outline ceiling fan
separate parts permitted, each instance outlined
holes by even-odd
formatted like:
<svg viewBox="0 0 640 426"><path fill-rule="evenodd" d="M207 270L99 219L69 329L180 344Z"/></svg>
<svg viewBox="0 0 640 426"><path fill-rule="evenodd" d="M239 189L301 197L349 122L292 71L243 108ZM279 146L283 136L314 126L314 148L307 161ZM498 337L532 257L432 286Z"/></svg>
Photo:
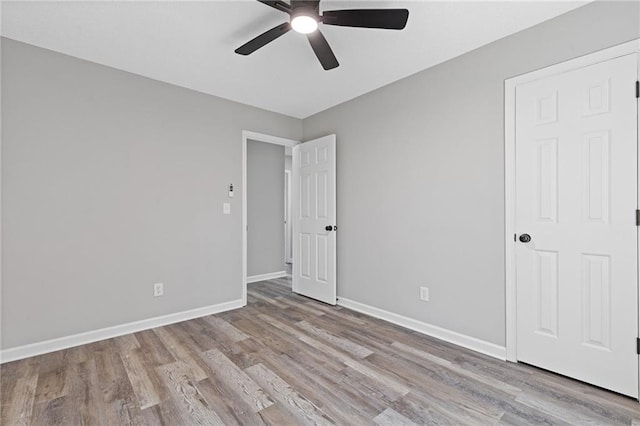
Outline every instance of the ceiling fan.
<svg viewBox="0 0 640 426"><path fill-rule="evenodd" d="M319 0L290 0L290 4L280 0L257 0L260 2L275 9L290 15L290 21L281 24L263 33L236 49L235 53L243 55L249 55L269 43L288 32L292 29L300 33L306 34L312 48L324 69L329 70L340 66L330 46L318 28L319 24L367 28L402 30L406 25L409 13L407 9L360 9L325 11L320 16L319 9Z"/></svg>

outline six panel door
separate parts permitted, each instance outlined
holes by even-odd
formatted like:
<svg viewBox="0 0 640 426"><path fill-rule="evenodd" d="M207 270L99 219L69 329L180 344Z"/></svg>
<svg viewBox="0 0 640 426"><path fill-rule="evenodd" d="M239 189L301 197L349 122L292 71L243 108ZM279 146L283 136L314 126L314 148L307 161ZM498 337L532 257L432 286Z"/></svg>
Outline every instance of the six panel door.
<svg viewBox="0 0 640 426"><path fill-rule="evenodd" d="M638 398L638 357L636 350L638 323L637 229L635 219L637 204L637 101L633 90L637 76L637 55L633 54L521 85L516 87L516 227L518 237L525 233L531 236L531 242L516 241L517 359L555 372Z"/></svg>
<svg viewBox="0 0 640 426"><path fill-rule="evenodd" d="M317 139L294 146L292 163L293 241L294 259L292 271L293 291L303 295L332 305L336 305L336 221L336 181L335 134Z"/></svg>

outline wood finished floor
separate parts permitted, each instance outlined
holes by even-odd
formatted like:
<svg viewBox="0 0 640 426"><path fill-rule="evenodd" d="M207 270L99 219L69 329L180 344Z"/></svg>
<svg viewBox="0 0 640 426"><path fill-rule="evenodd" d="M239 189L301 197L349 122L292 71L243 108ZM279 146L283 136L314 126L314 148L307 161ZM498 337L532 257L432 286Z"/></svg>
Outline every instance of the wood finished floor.
<svg viewBox="0 0 640 426"><path fill-rule="evenodd" d="M502 362L339 307L330 307L291 293L287 278L249 285L248 306L241 309L1 365L1 425L78 425L83 424L134 425L262 425L327 424L360 425L374 424L389 425L434 424L466 425L505 424L640 424L640 405L634 400L528 366Z"/></svg>

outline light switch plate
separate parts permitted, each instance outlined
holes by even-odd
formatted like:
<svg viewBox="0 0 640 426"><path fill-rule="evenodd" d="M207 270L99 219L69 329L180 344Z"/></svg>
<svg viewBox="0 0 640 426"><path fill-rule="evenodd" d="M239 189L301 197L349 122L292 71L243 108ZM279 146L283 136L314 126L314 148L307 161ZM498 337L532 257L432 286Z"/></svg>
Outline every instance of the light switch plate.
<svg viewBox="0 0 640 426"><path fill-rule="evenodd" d="M227 215L231 214L231 207L230 203L223 203L223 214Z"/></svg>
<svg viewBox="0 0 640 426"><path fill-rule="evenodd" d="M420 300L428 302L429 300L429 289L426 287L420 287Z"/></svg>

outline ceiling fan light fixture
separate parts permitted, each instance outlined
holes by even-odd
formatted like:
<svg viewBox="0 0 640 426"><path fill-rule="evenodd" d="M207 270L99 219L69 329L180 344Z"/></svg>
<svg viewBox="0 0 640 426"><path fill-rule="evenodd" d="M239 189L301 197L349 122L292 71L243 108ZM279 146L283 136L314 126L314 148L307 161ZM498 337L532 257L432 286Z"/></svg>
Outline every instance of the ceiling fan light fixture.
<svg viewBox="0 0 640 426"><path fill-rule="evenodd" d="M304 34L308 34L313 32L317 30L318 26L318 21L312 17L304 14L300 14L292 18L291 22L291 26L296 32Z"/></svg>
<svg viewBox="0 0 640 426"><path fill-rule="evenodd" d="M360 9L324 10L321 16L319 4L321 0L291 0L287 2L283 0L256 0L259 2L289 15L289 20L266 31L236 49L235 53L242 55L248 55L270 43L292 30L306 35L311 47L325 71L338 67L339 63L326 39L318 28L319 24L350 27L403 30L406 25L409 14L408 9Z"/></svg>

